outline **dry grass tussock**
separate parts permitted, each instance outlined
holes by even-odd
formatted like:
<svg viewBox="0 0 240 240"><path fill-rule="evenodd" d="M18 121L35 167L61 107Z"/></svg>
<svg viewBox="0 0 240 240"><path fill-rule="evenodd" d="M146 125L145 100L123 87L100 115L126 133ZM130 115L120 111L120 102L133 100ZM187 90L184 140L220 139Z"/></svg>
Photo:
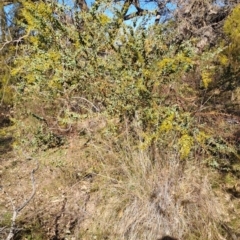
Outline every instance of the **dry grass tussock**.
<svg viewBox="0 0 240 240"><path fill-rule="evenodd" d="M153 163L150 159L148 151L140 149L130 140L127 132L121 135L121 139L112 136L106 132L93 134L86 144L85 136L73 135L69 146L43 152L38 155L40 167L36 174L37 190L35 198L18 218L18 226L29 230L19 234L19 239L23 239L31 235L32 239L80 239L84 240L99 239L156 240L168 235L178 239L191 240L195 239L210 240L226 239L221 229L221 224L226 218L226 208L223 203L224 199L216 196L210 184L211 176L207 174L207 170L198 162L194 160L189 161L181 161L176 153L169 151L167 155L160 154L163 149L156 149L159 153ZM4 169L2 185L7 186L8 195L1 197L1 216L11 216L11 208L8 196L13 197L19 204L29 193L29 173L28 166L33 167L35 162L19 161L15 160L15 164L9 165ZM18 186L14 182L18 181Z"/></svg>
<svg viewBox="0 0 240 240"><path fill-rule="evenodd" d="M99 197L103 199L100 213L94 218L95 227L94 231L101 229L102 233L107 236L113 236L109 239L158 239L165 235L173 236L179 239L225 239L219 232L219 223L223 220L224 212L223 206L215 196L205 172L200 166L193 162L190 165L183 168L182 164L176 156L169 154L168 158L164 159L157 159L157 162L153 165L144 151L132 151L128 156L122 157L119 163L118 170L123 177L113 182L111 180L106 182L103 191L99 192Z"/></svg>

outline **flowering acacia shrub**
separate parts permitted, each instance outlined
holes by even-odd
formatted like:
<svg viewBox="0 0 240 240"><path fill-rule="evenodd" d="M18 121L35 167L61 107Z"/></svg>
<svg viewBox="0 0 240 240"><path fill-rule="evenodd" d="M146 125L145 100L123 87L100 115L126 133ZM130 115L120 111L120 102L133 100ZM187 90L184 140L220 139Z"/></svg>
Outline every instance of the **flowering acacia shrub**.
<svg viewBox="0 0 240 240"><path fill-rule="evenodd" d="M199 56L194 45L194 41L186 41L179 46L173 44L169 47L169 39L166 35L166 30L171 23L143 30L141 26L135 29L119 21L118 17L109 18L104 13L108 5L103 3L102 7L88 12L75 12L71 23L62 19L72 15L67 8L59 4L52 5L42 2L33 3L28 1L23 1L21 13L22 24L26 33L26 40L19 48L20 54L15 61L15 65L11 70L12 77L18 79L18 92L16 104L18 111L22 117L37 115L48 124L43 128L52 131L58 130L68 132L76 120L90 117L101 110L111 117L117 117L121 120L127 119L129 123L136 120L141 130L141 147L147 148L155 144L166 145L179 152L182 159L189 157L193 149L204 144L208 138L199 140L199 135L208 136L197 122L192 113L198 111L198 101L189 104L188 99L198 97L198 89L192 83L184 80L190 74L200 67L203 85L206 90L212 79L213 68L204 66L205 55L210 63L219 51ZM121 42L120 46L116 42ZM40 126L44 123L40 121ZM168 145L169 140L172 144Z"/></svg>

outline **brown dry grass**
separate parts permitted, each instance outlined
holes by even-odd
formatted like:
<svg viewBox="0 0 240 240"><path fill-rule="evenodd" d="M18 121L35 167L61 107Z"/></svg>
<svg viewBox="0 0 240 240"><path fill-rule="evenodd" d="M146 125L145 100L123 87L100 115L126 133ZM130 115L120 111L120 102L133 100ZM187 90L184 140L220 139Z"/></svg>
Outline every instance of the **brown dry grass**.
<svg viewBox="0 0 240 240"><path fill-rule="evenodd" d="M140 239L156 240L166 235L172 236L178 239L190 240L197 239L230 239L231 235L223 232L222 224L229 221L226 194L212 189L214 175L197 160L181 161L175 152L164 149L157 149L158 153L154 163L150 160L149 151L140 149L130 140L127 130L117 137L113 135L105 129L89 130L87 135L82 136L75 133L68 140L69 145L56 149L40 152L32 156L34 160L27 160L27 150L15 152L15 157L5 161L2 167L1 182L5 192L1 192L0 202L1 228L6 227L0 233L3 240L8 232L12 211L10 197L18 207L30 194L31 190L30 173L35 166L35 159L39 160L40 168L36 174L37 192L33 201L19 214L17 224L21 229L17 235L19 239L80 239L84 240L99 239L127 239L131 240ZM84 128L89 128L85 123Z"/></svg>
<svg viewBox="0 0 240 240"><path fill-rule="evenodd" d="M105 186L100 192L98 197L102 199L101 210L95 217L92 232L98 232L101 228L102 236L112 236L108 239L157 239L165 235L170 235L182 239L224 239L221 235L218 228L220 223L223 219L224 213L224 207L216 197L213 192L207 176L201 168L192 161L192 165L183 169L182 164L174 154L169 154L168 159L160 159L153 165L145 152L130 152L128 156L122 157L117 168L122 177L119 179L113 177L105 182ZM105 169L106 173L109 170Z"/></svg>

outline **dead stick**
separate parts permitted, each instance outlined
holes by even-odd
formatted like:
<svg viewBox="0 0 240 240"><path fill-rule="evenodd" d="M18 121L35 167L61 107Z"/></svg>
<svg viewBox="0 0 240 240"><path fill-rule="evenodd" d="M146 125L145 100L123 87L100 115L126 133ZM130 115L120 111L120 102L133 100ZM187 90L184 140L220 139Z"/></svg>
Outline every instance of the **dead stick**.
<svg viewBox="0 0 240 240"><path fill-rule="evenodd" d="M36 192L36 188L34 174L38 169L39 167L38 161L37 164L36 168L32 170L31 175L32 189L32 193L30 197L20 206L16 208L14 204L12 199L10 198L11 203L13 208L13 214L12 218L10 231L8 237L7 236L6 240L10 240L14 237L16 226L16 219L20 211L24 209L29 203L33 198Z"/></svg>

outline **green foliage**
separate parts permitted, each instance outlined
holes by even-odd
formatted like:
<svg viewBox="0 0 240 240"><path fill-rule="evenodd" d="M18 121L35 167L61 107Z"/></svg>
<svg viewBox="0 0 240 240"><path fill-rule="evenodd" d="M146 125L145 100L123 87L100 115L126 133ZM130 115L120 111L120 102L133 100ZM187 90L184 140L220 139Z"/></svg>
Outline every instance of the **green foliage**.
<svg viewBox="0 0 240 240"><path fill-rule="evenodd" d="M224 29L223 27L224 32L228 38L226 42L225 40L222 44L224 48L218 57L218 61L220 64L220 68L218 69L218 73L219 71L223 73L223 77L227 83L228 84L224 83L232 90L234 90L239 85L238 81L239 67L240 58L239 57L240 53L240 49L239 45L240 37L240 5L237 5L233 10L232 12L228 17L224 24Z"/></svg>
<svg viewBox="0 0 240 240"><path fill-rule="evenodd" d="M57 135L52 132L43 131L45 130L41 128L35 133L34 132L35 137L32 141L33 147L41 148L43 150L47 148L51 148L58 147L64 144L64 140L63 137Z"/></svg>
<svg viewBox="0 0 240 240"><path fill-rule="evenodd" d="M224 31L230 38L232 42L232 47L239 51L239 45L236 43L239 43L240 39L240 5L238 5L238 6L234 8L231 14L225 22L224 27ZM237 53L236 54L237 56Z"/></svg>
<svg viewBox="0 0 240 240"><path fill-rule="evenodd" d="M11 105L13 100L13 93L11 76L10 71L10 61L12 53L10 49L9 51L2 52L2 53L0 56L0 63L1 67L0 72L0 105Z"/></svg>
<svg viewBox="0 0 240 240"><path fill-rule="evenodd" d="M0 67L0 106L7 107L12 107L14 100L14 91L15 93L14 84L16 83L15 79L11 77L11 68L15 58L19 53L16 47L21 41L19 34L19 28L16 23L18 18L18 11L20 7L20 4L17 4L14 0L12 5L10 4L12 1L7 2L5 1L1 1L0 6Z"/></svg>
<svg viewBox="0 0 240 240"><path fill-rule="evenodd" d="M11 226L11 222L12 214L11 212L5 212L3 216L2 217L0 224L1 227L7 227L5 226L10 227Z"/></svg>
<svg viewBox="0 0 240 240"><path fill-rule="evenodd" d="M192 40L184 42L180 45L175 44L169 45L170 28L174 31L172 22L147 29L142 28L141 23L137 29L119 22L118 17L110 18L105 15L105 4L100 8L87 12L75 12L74 22L70 24L64 20L68 17L69 12L67 8L59 4L51 5L41 1L34 3L30 1L22 1L21 23L25 30L25 42L17 48L23 52L15 59L14 66L11 70L11 76L18 80L15 108L19 114L19 119L29 118L34 114L41 116L47 121L49 133L58 135L59 131L64 132L70 131L75 120L80 120L93 115L95 111L100 111L98 106L102 106L101 110L106 112L111 118L116 117L122 121L126 118L129 123L136 120L141 129L141 148L151 147L155 143L172 148L178 152L182 159L188 158L196 147L205 144L200 136L196 132L204 133L191 114L194 108L188 108L185 99L191 94L196 94L197 90L191 82L185 82L183 78L200 67L203 88L207 89L214 79L215 66L213 62L222 50L218 48L198 56ZM41 137L39 131L36 138L46 146L46 141L51 142L51 136ZM85 99L82 103L73 99Z"/></svg>

